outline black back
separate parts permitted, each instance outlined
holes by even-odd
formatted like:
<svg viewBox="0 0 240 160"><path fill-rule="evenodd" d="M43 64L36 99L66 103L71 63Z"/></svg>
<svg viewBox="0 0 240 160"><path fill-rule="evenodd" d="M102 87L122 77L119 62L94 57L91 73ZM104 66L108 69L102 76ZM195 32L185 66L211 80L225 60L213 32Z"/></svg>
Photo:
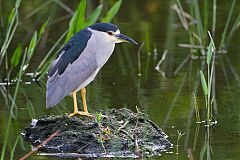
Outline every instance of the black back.
<svg viewBox="0 0 240 160"><path fill-rule="evenodd" d="M92 34L91 31L87 30L88 29L83 29L72 37L69 41L61 50L56 58L57 59L61 56L59 60L56 63L55 60L49 70L48 75L49 76L51 77L57 70L60 76L65 71L67 67L70 63L72 64L81 54L87 45L87 43L90 38Z"/></svg>

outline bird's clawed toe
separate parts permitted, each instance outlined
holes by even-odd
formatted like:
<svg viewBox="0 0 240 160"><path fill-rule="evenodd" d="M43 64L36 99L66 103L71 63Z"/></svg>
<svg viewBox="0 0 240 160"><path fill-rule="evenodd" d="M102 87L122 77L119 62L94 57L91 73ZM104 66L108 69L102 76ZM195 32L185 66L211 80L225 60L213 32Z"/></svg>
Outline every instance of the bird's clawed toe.
<svg viewBox="0 0 240 160"><path fill-rule="evenodd" d="M93 115L87 112L77 111L78 112L74 112L67 117L72 117L76 115L86 116L89 117L93 117Z"/></svg>

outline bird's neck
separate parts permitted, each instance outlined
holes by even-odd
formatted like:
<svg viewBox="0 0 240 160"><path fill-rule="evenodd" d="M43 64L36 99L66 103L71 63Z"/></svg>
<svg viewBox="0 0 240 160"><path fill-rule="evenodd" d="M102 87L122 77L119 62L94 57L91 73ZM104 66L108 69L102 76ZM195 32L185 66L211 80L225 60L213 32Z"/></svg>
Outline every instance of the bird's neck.
<svg viewBox="0 0 240 160"><path fill-rule="evenodd" d="M94 51L93 55L94 53L96 60L99 67L100 68L105 64L112 54L114 50L115 46L115 43L113 43L107 39L107 37L106 33L102 32L103 33L99 33L95 34L93 33L90 41L91 45L88 46L94 46L93 51Z"/></svg>

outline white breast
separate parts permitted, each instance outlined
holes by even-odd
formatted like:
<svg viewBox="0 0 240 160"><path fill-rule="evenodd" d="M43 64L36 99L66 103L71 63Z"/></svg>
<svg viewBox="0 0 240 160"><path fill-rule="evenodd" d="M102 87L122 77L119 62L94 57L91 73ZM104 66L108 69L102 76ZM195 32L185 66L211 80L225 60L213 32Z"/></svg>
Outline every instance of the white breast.
<svg viewBox="0 0 240 160"><path fill-rule="evenodd" d="M109 37L106 33L93 30L91 30L92 34L92 35L89 41L90 45L90 46L94 46L95 50L95 54L96 62L98 63L99 69L106 63L112 54L114 50L115 46L115 44Z"/></svg>
<svg viewBox="0 0 240 160"><path fill-rule="evenodd" d="M99 71L108 60L112 54L114 50L115 45L112 41L107 38L109 38L106 33L102 32L94 31L91 30L93 34L89 40L85 50L83 54L81 54L81 59L90 59L94 58L96 59L92 61L97 63L97 70L94 71L91 76L89 76L87 80L80 85L78 87L76 90L77 91L86 86L92 81L93 81L95 77ZM88 65L92 65L94 64L90 64Z"/></svg>

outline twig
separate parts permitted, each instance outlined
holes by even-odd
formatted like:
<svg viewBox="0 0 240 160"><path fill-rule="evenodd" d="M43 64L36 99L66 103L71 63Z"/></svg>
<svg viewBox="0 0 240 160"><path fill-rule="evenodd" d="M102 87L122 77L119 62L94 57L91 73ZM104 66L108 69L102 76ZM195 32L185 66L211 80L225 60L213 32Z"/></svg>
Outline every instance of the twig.
<svg viewBox="0 0 240 160"><path fill-rule="evenodd" d="M163 72L160 68L160 66L165 59L166 57L166 53L167 55L168 50L165 50L163 54L161 59L159 61L155 67L155 71L156 69L160 74L161 72L161 76L162 75L165 80L166 78L165 72Z"/></svg>
<svg viewBox="0 0 240 160"><path fill-rule="evenodd" d="M120 127L119 127L118 131L124 128L125 128L125 127L129 122L129 120L128 120Z"/></svg>
<svg viewBox="0 0 240 160"><path fill-rule="evenodd" d="M122 129L119 130L126 135L134 142L134 140L133 136L132 136L126 131Z"/></svg>
<svg viewBox="0 0 240 160"><path fill-rule="evenodd" d="M70 13L71 15L75 15L74 14L73 10L61 1L59 0L53 0L53 2L54 2L66 11Z"/></svg>
<svg viewBox="0 0 240 160"><path fill-rule="evenodd" d="M140 54L142 49L144 45L144 42L142 42L141 45L138 50L138 76L139 76L143 75L141 73L141 63Z"/></svg>
<svg viewBox="0 0 240 160"><path fill-rule="evenodd" d="M200 49L207 49L207 47L200 45L195 45L189 44L179 43L178 46L183 48L187 48Z"/></svg>
<svg viewBox="0 0 240 160"><path fill-rule="evenodd" d="M169 50L165 50L163 54L161 59L159 61L155 67L156 70L160 70L160 66L165 59L166 55L168 51Z"/></svg>
<svg viewBox="0 0 240 160"><path fill-rule="evenodd" d="M45 1L45 3L44 3L40 6L36 8L24 17L24 19L26 19L30 18L41 10L45 8L51 4L53 2L51 1Z"/></svg>
<svg viewBox="0 0 240 160"><path fill-rule="evenodd" d="M142 157L142 153L140 148L139 148L137 136L135 134L134 136L134 148L135 146L134 154L138 156L138 157Z"/></svg>
<svg viewBox="0 0 240 160"><path fill-rule="evenodd" d="M190 53L180 64L176 69L173 74L174 74L175 77L189 60L191 57Z"/></svg>
<svg viewBox="0 0 240 160"><path fill-rule="evenodd" d="M181 11L183 16L192 21L194 21L194 18L188 13L182 10L183 11ZM175 4L171 6L171 10L172 9L177 12L179 12L176 10L179 10L178 6Z"/></svg>
<svg viewBox="0 0 240 160"><path fill-rule="evenodd" d="M175 10L178 15L181 22L185 30L188 31L189 30L188 23L185 16L183 14L183 10L180 2L178 1L176 2L179 2L177 6L176 4L171 7L174 11ZM179 8L178 6L179 4Z"/></svg>
<svg viewBox="0 0 240 160"><path fill-rule="evenodd" d="M124 129L129 122L129 120L128 120L114 132L114 136L115 135L120 132L120 130Z"/></svg>
<svg viewBox="0 0 240 160"><path fill-rule="evenodd" d="M37 149L39 149L43 146L45 145L57 135L60 133L60 130L58 130L51 135L45 140L35 148L31 151L26 154L26 155L19 159L20 160L24 160L34 153L35 152L39 150Z"/></svg>

